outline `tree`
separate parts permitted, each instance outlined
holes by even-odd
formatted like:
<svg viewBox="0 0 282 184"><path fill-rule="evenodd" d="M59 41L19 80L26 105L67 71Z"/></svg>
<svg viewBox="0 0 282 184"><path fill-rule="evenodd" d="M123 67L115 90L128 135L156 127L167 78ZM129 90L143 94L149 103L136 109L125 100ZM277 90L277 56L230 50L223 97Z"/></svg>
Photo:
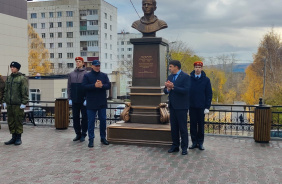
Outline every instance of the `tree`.
<svg viewBox="0 0 282 184"><path fill-rule="evenodd" d="M28 42L29 54L28 58L29 74L31 76L35 76L39 73L41 75L48 75L51 71L50 67L49 54L48 50L45 47L42 38L38 35L32 27L33 26L28 25Z"/></svg>

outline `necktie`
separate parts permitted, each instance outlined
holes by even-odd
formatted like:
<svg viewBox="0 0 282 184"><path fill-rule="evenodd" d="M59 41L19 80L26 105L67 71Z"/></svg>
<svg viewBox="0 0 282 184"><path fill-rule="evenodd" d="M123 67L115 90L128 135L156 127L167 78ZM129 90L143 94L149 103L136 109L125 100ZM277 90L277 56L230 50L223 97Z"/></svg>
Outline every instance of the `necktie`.
<svg viewBox="0 0 282 184"><path fill-rule="evenodd" d="M178 74L173 74L173 83L176 79L176 75Z"/></svg>
<svg viewBox="0 0 282 184"><path fill-rule="evenodd" d="M199 79L199 76L197 76L196 79Z"/></svg>

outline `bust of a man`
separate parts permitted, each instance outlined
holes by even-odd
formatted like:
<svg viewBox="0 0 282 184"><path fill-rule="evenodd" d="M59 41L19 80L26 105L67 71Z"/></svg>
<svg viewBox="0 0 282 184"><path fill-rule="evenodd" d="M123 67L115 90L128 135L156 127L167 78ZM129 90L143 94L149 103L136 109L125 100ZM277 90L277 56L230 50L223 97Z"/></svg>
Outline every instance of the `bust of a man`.
<svg viewBox="0 0 282 184"><path fill-rule="evenodd" d="M156 31L158 31L160 30L168 27L165 21L161 20L158 19L157 16L154 15L154 11L155 11L157 7L156 4L156 0L142 0L142 9L144 13L144 16L139 20L135 21L132 25L132 27L143 33L143 37L155 37L156 35Z"/></svg>

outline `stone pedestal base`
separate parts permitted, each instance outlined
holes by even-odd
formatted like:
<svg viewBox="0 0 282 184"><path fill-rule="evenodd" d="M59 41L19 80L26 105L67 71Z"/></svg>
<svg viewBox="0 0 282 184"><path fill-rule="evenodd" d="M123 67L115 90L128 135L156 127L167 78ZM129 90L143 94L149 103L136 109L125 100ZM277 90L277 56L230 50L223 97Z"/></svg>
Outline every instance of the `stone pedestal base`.
<svg viewBox="0 0 282 184"><path fill-rule="evenodd" d="M109 125L107 128L107 140L111 143L118 143L135 144L156 145L170 145L172 144L171 135L170 125L168 124L151 124L129 123L124 123L124 121L120 121L115 124Z"/></svg>

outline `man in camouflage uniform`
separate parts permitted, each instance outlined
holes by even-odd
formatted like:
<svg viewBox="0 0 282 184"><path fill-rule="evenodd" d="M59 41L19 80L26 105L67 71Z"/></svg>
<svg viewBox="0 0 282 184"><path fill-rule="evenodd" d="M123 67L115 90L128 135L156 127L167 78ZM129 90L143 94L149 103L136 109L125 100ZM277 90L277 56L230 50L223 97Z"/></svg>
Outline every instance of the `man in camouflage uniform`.
<svg viewBox="0 0 282 184"><path fill-rule="evenodd" d="M4 97L3 101L5 102L3 105L5 109L6 104L7 106L8 123L10 132L12 135L12 139L4 143L7 145L16 144L14 145L19 145L22 143L21 139L21 135L23 132L23 128L22 121L24 117L24 110L28 101L28 83L26 78L25 75L19 72L21 65L17 62L13 61L10 65L11 72L12 72L10 76L8 76L8 77L5 84Z"/></svg>
<svg viewBox="0 0 282 184"><path fill-rule="evenodd" d="M3 97L4 90L5 86L5 83L1 75L0 76L0 115L1 113L1 108ZM0 125L0 130L1 128L1 123Z"/></svg>

